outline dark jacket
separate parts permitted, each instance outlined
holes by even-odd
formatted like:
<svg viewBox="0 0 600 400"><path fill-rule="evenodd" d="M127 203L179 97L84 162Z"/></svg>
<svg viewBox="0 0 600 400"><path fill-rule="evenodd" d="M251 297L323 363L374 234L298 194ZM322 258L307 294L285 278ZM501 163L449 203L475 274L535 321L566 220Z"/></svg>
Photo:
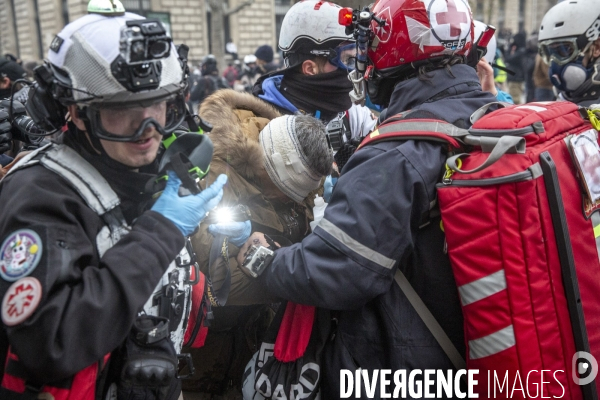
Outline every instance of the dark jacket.
<svg viewBox="0 0 600 400"><path fill-rule="evenodd" d="M168 266L184 245L184 238L174 224L160 214L153 211L139 212L135 206L135 199L122 197L127 184L132 187L136 179L131 171L99 171L120 196L130 223L135 216L131 231L100 257L96 242L98 234L105 224L102 218L89 208L79 194L62 177L38 164L17 171L7 176L0 184L0 243L18 230L32 230L40 237L41 260L28 276L36 278L42 285L42 299L32 315L23 322L14 326L0 325L0 377L3 373L7 345L18 357L20 374L39 384L65 380L85 368L98 362L120 345L127 336L139 311L152 293ZM0 297L4 296L12 282L0 279ZM88 162L95 157L87 155Z"/></svg>
<svg viewBox="0 0 600 400"><path fill-rule="evenodd" d="M407 375L414 369L453 369L452 364L394 281L395 268L401 269L460 352L465 353L461 312L457 291L447 256L443 253L444 237L438 218L430 217L430 209L436 202L436 183L441 181L446 155L443 146L431 142L410 140L382 142L360 149L343 169L323 218L314 232L298 244L278 250L272 263L263 274L267 287L273 294L292 301L340 311L336 334L326 347L323 365L322 397L328 399L338 398L340 389L340 369L407 369ZM478 108L495 100L494 96L482 91L474 69L465 65L452 66L453 79L445 69L432 72L430 82L412 79L397 84L390 103L388 117L408 109L428 111L449 122L468 127L469 116ZM379 388L374 392L379 396Z"/></svg>
<svg viewBox="0 0 600 400"><path fill-rule="evenodd" d="M513 52L505 57L505 62L507 68L514 72L514 75L508 73L507 81L512 82L524 82L526 78L526 65L527 51L524 47L522 48L518 48Z"/></svg>

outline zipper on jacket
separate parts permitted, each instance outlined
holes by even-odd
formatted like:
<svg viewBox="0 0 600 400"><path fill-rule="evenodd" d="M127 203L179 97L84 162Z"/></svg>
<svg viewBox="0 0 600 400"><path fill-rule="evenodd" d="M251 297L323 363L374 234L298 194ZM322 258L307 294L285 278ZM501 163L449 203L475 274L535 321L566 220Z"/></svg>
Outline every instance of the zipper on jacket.
<svg viewBox="0 0 600 400"><path fill-rule="evenodd" d="M437 183L436 188L441 188L450 186L463 187L470 187L489 186L502 184L519 182L536 179L543 175L541 167L539 163L535 163L530 167L527 170L504 176L484 179L462 180L452 180L452 174L445 173L442 183Z"/></svg>

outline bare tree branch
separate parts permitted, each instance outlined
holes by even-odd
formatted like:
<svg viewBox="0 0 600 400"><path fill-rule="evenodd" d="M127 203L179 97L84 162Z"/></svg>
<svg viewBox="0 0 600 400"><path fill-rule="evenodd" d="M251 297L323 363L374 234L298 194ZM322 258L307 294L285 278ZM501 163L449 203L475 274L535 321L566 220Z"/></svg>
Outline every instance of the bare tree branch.
<svg viewBox="0 0 600 400"><path fill-rule="evenodd" d="M235 7L231 9L226 9L224 12L224 16L229 16L238 12L242 9L253 4L255 0L246 0Z"/></svg>

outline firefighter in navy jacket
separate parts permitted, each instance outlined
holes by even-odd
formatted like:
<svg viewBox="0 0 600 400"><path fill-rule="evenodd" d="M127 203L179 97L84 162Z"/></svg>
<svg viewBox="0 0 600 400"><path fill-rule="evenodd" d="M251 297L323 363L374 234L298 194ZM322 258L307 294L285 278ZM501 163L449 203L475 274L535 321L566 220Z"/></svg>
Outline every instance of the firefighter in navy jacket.
<svg viewBox="0 0 600 400"><path fill-rule="evenodd" d="M156 159L163 135L171 133L183 121L185 106L183 94L185 78L180 60L173 44L156 22L130 13L118 16L87 15L66 26L53 41L48 56L49 61L36 76L41 89L30 95L34 119L53 108L70 114L69 129L59 141L25 157L2 181L0 187L0 289L2 325L0 331L0 399L51 398L104 399L106 395L126 398L145 392L145 399L175 399L179 396L178 383L171 363L162 364L164 375L148 377L155 380L144 387L143 371L118 356L134 357L133 352L159 342L166 359L176 355L178 345L171 342L175 336L164 319L149 317L145 304L184 245L184 238L194 230L209 209L219 202L226 176L219 177L212 186L198 194L182 197L178 196L179 178L171 172L165 189L150 210L152 193L144 192L145 183L156 177ZM154 59L136 61L133 47L119 49L119 39L140 31L154 34ZM52 121L58 128L66 122L60 119ZM126 372L114 368L126 365L131 368ZM130 380L124 385L120 379L124 377ZM135 333L132 343L125 341Z"/></svg>
<svg viewBox="0 0 600 400"><path fill-rule="evenodd" d="M396 140L379 142L358 150L343 169L323 218L313 232L299 244L276 250L272 261L260 277L272 294L291 301L339 311L336 334L325 348L321 389L322 398L340 398L340 370L377 369L406 370L407 375L414 369L453 369L453 365L427 328L394 280L396 269L400 269L462 355L465 351L460 304L449 261L444 252L444 236L435 212L436 186L441 180L447 155L444 145L425 141ZM455 2L467 21L456 25L459 48L444 51L443 46L432 34L410 37L404 20L429 21L422 29L434 31L441 39L451 40L450 31L429 18L426 9L436 0L379 0L372 8L373 13L386 20L386 29L374 30L379 42L378 46L369 46L369 58L375 69L368 82L369 95L374 103L388 106L388 117L412 109L414 118L438 118L464 128L470 126L469 117L478 108L495 100L492 94L482 91L474 68L464 63L472 44L472 21L467 2ZM239 252L243 256L254 238L262 239L256 232ZM381 393L377 381L376 398ZM405 64L398 63L401 56Z"/></svg>

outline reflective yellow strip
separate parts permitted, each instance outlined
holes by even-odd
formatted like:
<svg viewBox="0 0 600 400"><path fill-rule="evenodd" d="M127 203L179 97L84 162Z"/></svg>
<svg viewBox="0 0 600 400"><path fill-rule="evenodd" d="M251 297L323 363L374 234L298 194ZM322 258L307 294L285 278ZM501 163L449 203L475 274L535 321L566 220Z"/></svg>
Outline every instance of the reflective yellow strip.
<svg viewBox="0 0 600 400"><path fill-rule="evenodd" d="M591 219L596 245L597 250L599 258L600 260L600 212L597 211L592 214Z"/></svg>
<svg viewBox="0 0 600 400"><path fill-rule="evenodd" d="M379 136L379 131L377 130L373 131L369 136L371 138L378 136Z"/></svg>

